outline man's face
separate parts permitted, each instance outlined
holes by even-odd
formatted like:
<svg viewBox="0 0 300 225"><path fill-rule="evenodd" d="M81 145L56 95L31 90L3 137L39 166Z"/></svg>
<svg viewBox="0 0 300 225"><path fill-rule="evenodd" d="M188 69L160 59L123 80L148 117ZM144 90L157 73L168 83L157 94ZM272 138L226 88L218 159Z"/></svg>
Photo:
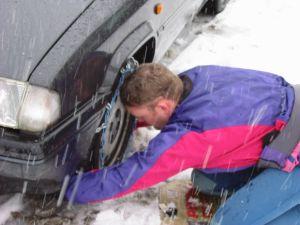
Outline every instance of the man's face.
<svg viewBox="0 0 300 225"><path fill-rule="evenodd" d="M126 107L129 113L135 117L138 121L147 123L148 124L153 126L157 129L161 129L165 126L169 119L172 113L168 108L161 107L160 103L155 103L155 104L151 106L147 105L135 106L128 106Z"/></svg>

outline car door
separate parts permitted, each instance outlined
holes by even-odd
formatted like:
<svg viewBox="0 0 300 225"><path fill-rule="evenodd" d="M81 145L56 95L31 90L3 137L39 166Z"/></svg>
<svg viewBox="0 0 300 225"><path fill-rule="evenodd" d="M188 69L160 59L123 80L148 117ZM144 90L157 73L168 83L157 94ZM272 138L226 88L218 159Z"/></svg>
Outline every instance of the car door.
<svg viewBox="0 0 300 225"><path fill-rule="evenodd" d="M165 0L167 1L162 1L164 5L164 9L167 13L168 17L160 26L158 29L157 34L159 38L159 42L157 44L159 49L162 49L161 53L164 53L169 47L187 23L191 22L193 18L195 13L197 13L199 8L204 4L204 0L177 0L169 1ZM157 54L155 59L159 59L163 56L161 54Z"/></svg>

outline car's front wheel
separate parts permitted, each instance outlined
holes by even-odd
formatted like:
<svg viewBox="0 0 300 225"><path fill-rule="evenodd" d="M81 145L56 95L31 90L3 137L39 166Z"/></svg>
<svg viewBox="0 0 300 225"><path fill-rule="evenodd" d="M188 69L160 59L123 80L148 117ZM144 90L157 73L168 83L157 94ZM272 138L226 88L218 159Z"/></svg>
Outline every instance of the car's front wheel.
<svg viewBox="0 0 300 225"><path fill-rule="evenodd" d="M121 101L119 94L120 89L123 81L125 77L134 71L138 67L138 62L132 57L125 62L123 67L120 69L119 76L118 80L116 82L113 94L109 104L108 103L106 107L99 128L98 134L95 135L92 147L92 160L93 168L100 168L118 163L122 160L125 153L128 142L134 126L135 120L126 110Z"/></svg>
<svg viewBox="0 0 300 225"><path fill-rule="evenodd" d="M129 139L134 125L134 118L127 112L125 108L122 104L118 95L115 101L111 106L111 108L108 107L104 113L104 115L100 125L100 131L95 135L93 144L92 149L92 162L93 168L101 168L105 166L109 166L117 163L121 161L125 152L127 145Z"/></svg>

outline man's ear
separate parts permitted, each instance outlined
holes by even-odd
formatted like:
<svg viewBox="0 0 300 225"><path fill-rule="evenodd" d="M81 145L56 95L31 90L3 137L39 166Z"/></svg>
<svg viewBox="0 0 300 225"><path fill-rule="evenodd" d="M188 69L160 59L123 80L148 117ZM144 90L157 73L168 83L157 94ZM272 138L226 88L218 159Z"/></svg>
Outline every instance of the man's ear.
<svg viewBox="0 0 300 225"><path fill-rule="evenodd" d="M166 99L160 99L157 103L155 107L157 107L157 110L161 111L165 113L169 114L169 113L171 109L171 105L170 100Z"/></svg>

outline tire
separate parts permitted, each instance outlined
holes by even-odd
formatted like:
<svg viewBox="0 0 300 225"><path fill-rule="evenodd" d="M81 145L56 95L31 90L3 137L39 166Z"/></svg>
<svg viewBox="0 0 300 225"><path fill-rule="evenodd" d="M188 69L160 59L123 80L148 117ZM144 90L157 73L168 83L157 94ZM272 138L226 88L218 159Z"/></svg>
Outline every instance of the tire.
<svg viewBox="0 0 300 225"><path fill-rule="evenodd" d="M110 166L114 164L119 163L123 158L128 142L134 126L135 120L126 110L122 104L119 97L117 97L114 105L112 106L110 115L107 119L107 124L105 130L103 129L97 134L95 135L92 148L91 157L92 169L98 169L106 166ZM105 113L101 122L100 127L105 121ZM103 147L102 139L102 135L105 135L104 139L105 141ZM103 155L100 154L101 149L103 149Z"/></svg>
<svg viewBox="0 0 300 225"><path fill-rule="evenodd" d="M208 0L201 11L202 12L209 15L215 15L223 11L225 8L228 1L229 0Z"/></svg>

